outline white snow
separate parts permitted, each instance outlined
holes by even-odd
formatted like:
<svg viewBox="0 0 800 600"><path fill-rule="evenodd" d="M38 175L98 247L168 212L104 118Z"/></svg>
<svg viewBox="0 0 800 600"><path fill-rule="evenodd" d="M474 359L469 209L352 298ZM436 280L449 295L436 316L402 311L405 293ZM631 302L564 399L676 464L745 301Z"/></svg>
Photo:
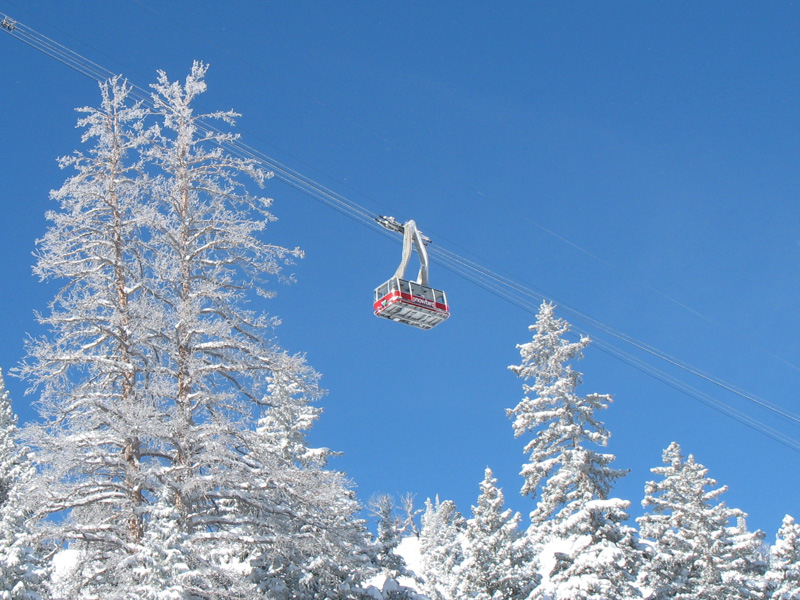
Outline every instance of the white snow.
<svg viewBox="0 0 800 600"><path fill-rule="evenodd" d="M56 582L61 578L69 574L75 567L78 561L79 552L74 549L64 549L56 554L53 558L53 565L54 571L53 578Z"/></svg>
<svg viewBox="0 0 800 600"><path fill-rule="evenodd" d="M394 552L404 559L407 569L415 574L420 572L421 559L419 545L419 539L415 536L403 537ZM370 580L366 582L366 586L373 586L378 589L383 590L387 582L387 576L383 573L374 577ZM398 578L397 583L403 586L411 589L417 591L417 584L412 577L403 576Z"/></svg>

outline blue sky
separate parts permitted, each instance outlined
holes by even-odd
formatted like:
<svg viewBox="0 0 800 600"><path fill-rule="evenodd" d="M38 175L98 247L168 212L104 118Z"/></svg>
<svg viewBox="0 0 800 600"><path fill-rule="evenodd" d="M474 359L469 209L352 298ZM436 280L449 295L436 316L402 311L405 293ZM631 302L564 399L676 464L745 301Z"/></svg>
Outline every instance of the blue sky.
<svg viewBox="0 0 800 600"><path fill-rule="evenodd" d="M243 142L375 213L415 220L434 244L471 258L565 305L788 411L797 411L800 382L800 208L800 112L800 7L785 2L561 3L515 2L241 2L224 6L210 1L29 3L0 0L0 11L142 87L154 81L157 68L182 79L195 59L211 63L203 109L237 109ZM276 200L270 238L308 253L293 269L298 280L261 308L284 319L278 335L285 348L304 353L323 376L325 412L311 441L344 452L332 465L350 474L364 502L375 492L451 498L467 514L487 465L493 468L510 506L527 514L534 504L518 495L523 440L515 440L505 412L522 398L521 382L505 368L520 361L515 345L529 340L534 315L434 262L431 283L448 291L453 317L434 331L422 332L373 317L372 290L392 274L400 259L399 238L388 238L276 180L265 191ZM577 368L585 374L582 392L612 393L616 402L601 416L613 434L609 449L631 473L614 489L637 516L645 482L670 441L677 441L729 489L725 501L750 513L749 524L773 537L785 512L800 516L799 452L747 427L591 345ZM48 194L66 178L54 159L80 147L74 107L98 104L97 83L0 31L0 98L3 108L0 221L0 363L6 372L23 358L25 334L38 332L32 311L44 310L55 288L37 282L30 272L34 242L45 231ZM634 350L564 311L560 314L601 342L623 349L798 441L800 429L740 397ZM23 382L6 378L22 419L36 418Z"/></svg>

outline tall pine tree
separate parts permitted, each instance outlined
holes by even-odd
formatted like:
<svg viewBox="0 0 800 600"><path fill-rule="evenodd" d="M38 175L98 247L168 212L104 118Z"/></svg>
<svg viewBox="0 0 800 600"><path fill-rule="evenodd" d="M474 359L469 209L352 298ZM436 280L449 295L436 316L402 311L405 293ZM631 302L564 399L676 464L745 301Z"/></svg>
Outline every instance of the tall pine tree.
<svg viewBox="0 0 800 600"><path fill-rule="evenodd" d="M232 123L235 113L196 114L191 105L205 89L206 66L196 62L184 84L169 81L163 72L154 88L155 105L162 124L148 155L161 172L150 189L160 215L150 242L157 271L154 293L164 303L164 322L160 324L160 395L167 403L170 461L160 476L174 492L175 506L188 537L187 547L201 553L229 545L228 554L245 554L259 564L258 577L269 583L277 577L299 598L327 594L333 598L342 584L353 585L367 567L368 536L364 523L355 517L359 507L343 475L324 469L325 451L310 452L300 434L316 416L307 403L319 398L318 376L299 355L290 355L277 344L274 334L275 321L245 308L247 287L254 286L263 297L272 295L263 285L267 276L281 277L281 266L302 253L264 242L261 234L274 218L269 211L270 200L250 195L238 177L248 176L261 183L267 175L251 161L229 156L220 148L234 138L202 125L210 118ZM290 445L275 446L275 424L280 424ZM252 432L253 414L266 415L263 426Z"/></svg>
<svg viewBox="0 0 800 600"><path fill-rule="evenodd" d="M526 395L508 414L513 420L513 428L516 438L532 432L532 437L523 450L530 456L521 473L525 481L521 491L539 501L531 517L533 527L538 528L550 520L559 521L567 518L589 501L606 498L615 480L624 475L625 471L612 468L613 455L599 452L593 447L605 446L610 436L604 425L593 415L596 411L605 409L612 400L609 395L591 394L583 397L578 395L577 388L581 381L581 374L573 369L569 362L580 358L590 339L583 337L575 343L564 338L569 330L569 323L554 316L554 305L546 302L541 305L535 324L529 328L534 332L532 341L518 346L522 360L521 364L509 367L517 376L525 380L523 390Z"/></svg>
<svg viewBox="0 0 800 600"><path fill-rule="evenodd" d="M28 502L41 518L58 512L59 520L41 520L43 535L58 544L70 543L80 550L88 580L95 581L99 574L113 572L115 564L127 560L143 537L147 507L146 495L157 483L143 463L160 461L161 449L145 440L154 439L161 425L155 400L146 385L148 368L155 356L147 328L141 326L150 314L157 313L157 302L142 291L147 261L140 233L146 222L141 148L147 141L143 107L129 103L130 89L119 77L101 85L101 107L83 109L79 125L84 128L83 142L94 142L86 153L76 153L60 160L61 166L76 171L52 197L60 206L46 215L52 224L39 243L34 271L44 280L52 280L62 286L40 321L50 329L49 336L29 341L27 358L19 370L40 393L38 398L41 422L27 426L26 437L34 449L38 474L27 493Z"/></svg>
<svg viewBox="0 0 800 600"><path fill-rule="evenodd" d="M522 379L525 396L515 408L508 410L516 437L531 433L532 437L523 450L530 456L521 473L525 481L521 492L538 500L527 531L544 577L534 596L560 598L624 598L636 596L633 580L640 557L633 530L623 524L629 502L608 497L613 485L626 471L610 467L615 455L600 452L599 448L607 445L610 435L603 423L595 417L595 411L606 409L611 400L611 396L596 394L580 396L577 391L582 375L573 369L570 362L579 359L590 340L582 336L577 342L567 341L569 323L554 316L554 305L544 302L531 329L534 333L532 341L518 346L522 362L509 368Z"/></svg>
<svg viewBox="0 0 800 600"><path fill-rule="evenodd" d="M629 517L626 511L631 502L610 497L610 499L588 501L568 519L560 522L553 527L550 540L554 547L562 549L543 561L550 568L543 583L537 591L536 597L569 600L622 600L641 597L636 584L637 575L643 560L643 554L634 528L624 524Z"/></svg>
<svg viewBox="0 0 800 600"><path fill-rule="evenodd" d="M117 78L104 85L101 108L86 110L84 140L95 142L89 152L62 160L78 172L54 195L61 208L49 214L53 224L41 243L36 272L64 284L43 320L51 335L32 342L22 373L41 389L42 423L28 429L42 475L31 489L30 501L42 516L62 513L43 528L42 536L67 544L80 556L80 564L58 588L71 597L146 597L160 588L180 597L243 598L265 593L298 599L351 597L350 591L372 568L373 550L349 482L342 474L325 468L329 450L309 448L304 435L320 412L311 405L321 396L317 374L300 355L291 355L278 345L274 330L277 320L250 310L256 292L271 297L270 283L283 278L282 267L302 253L265 242L270 200L249 194L246 179L262 185L268 177L254 162L229 155L224 149L236 136L219 132L211 122L233 125L235 113L196 114L192 106L205 87L206 66L196 62L183 84L159 74L150 111L129 102L129 88Z"/></svg>
<svg viewBox="0 0 800 600"><path fill-rule="evenodd" d="M432 600L458 600L458 576L456 572L457 567L463 560L462 536L465 526L465 520L456 507L455 503L449 500L440 501L438 497L433 501L427 499L421 520L420 547L422 590Z"/></svg>

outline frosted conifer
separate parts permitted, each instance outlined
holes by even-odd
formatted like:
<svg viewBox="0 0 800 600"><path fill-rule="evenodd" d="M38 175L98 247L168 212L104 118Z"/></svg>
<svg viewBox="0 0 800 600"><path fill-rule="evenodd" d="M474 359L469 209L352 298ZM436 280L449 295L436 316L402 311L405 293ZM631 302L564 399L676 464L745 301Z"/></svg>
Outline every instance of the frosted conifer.
<svg viewBox="0 0 800 600"><path fill-rule="evenodd" d="M764 532L759 530L751 531L747 527L746 514L742 512L735 520L735 524L727 528L728 538L728 543L722 553L723 579L729 587L735 588L740 597L760 600L764 595L767 585L765 574L768 567L768 558L764 549Z"/></svg>
<svg viewBox="0 0 800 600"><path fill-rule="evenodd" d="M28 521L30 514L22 501L34 473L27 455L27 449L18 444L17 417L12 408L9 394L5 387L5 381L0 370L0 600L38 600L43 590L48 571L43 556L44 548L37 547L29 529Z"/></svg>
<svg viewBox="0 0 800 600"><path fill-rule="evenodd" d="M594 412L607 408L612 398L607 395L592 394L582 397L576 393L582 374L572 369L568 362L581 358L583 349L590 343L584 336L577 342L570 342L564 338L569 330L569 323L554 316L554 305L546 302L541 305L535 324L530 327L534 334L532 341L518 346L522 360L521 364L509 367L518 377L525 379L523 389L526 395L516 407L507 411L513 422L513 428L516 438L532 432L533 436L523 450L530 456L521 473L525 480L521 493L539 500L531 516L531 528L534 539L548 522L565 520L591 500L607 498L615 480L624 475L625 471L612 468L613 455L598 452L589 446L605 446L610 436L603 423L595 418Z"/></svg>
<svg viewBox="0 0 800 600"><path fill-rule="evenodd" d="M800 600L800 527L790 515L786 515L783 519L782 524L776 536L776 541L770 552L769 569L765 575L770 592L770 597L774 600Z"/></svg>
<svg viewBox="0 0 800 600"><path fill-rule="evenodd" d="M401 575L406 574L405 563L402 557L394 553L400 542L400 525L399 520L395 514L395 505L392 496L387 494L380 494L373 497L369 503L370 512L377 518L377 530L376 543L378 551L378 563L387 577L395 579Z"/></svg>
<svg viewBox="0 0 800 600"><path fill-rule="evenodd" d="M152 358L145 329L140 326L143 315L153 312L141 285L144 256L137 232L143 226L141 164L138 151L148 138L143 124L144 110L128 102L130 89L119 77L101 85L102 102L100 108L83 108L79 125L84 128L83 142L95 142L86 154L78 153L60 160L62 167L71 167L76 172L52 196L60 206L46 215L52 224L39 243L35 273L62 286L40 321L50 328L49 336L29 341L28 357L19 370L40 393L38 399L41 422L27 426L25 436L34 449L38 472L25 498L40 517L55 513L63 514L57 523L41 520L42 534L60 544L83 540L87 574L102 573L118 560L124 560L142 537L146 490L154 484L143 469L143 460L153 460L158 448L141 446L159 425L152 399L142 385L147 362Z"/></svg>
<svg viewBox="0 0 800 600"><path fill-rule="evenodd" d="M614 482L627 472L610 467L615 455L600 452L596 449L607 445L610 435L604 424L595 417L595 411L606 409L611 400L611 396L596 394L581 396L576 392L582 377L569 363L580 358L590 339L582 337L576 342L567 341L570 324L554 315L554 304L543 302L531 329L534 333L532 341L518 346L522 360L521 364L509 367L516 375L524 379L523 390L526 395L516 407L507 411L517 437L530 433L534 435L523 450L530 456L521 473L525 481L521 492L539 501L530 516L531 520L527 535L534 548L537 566L544 578L532 596L560 599L628 598L637 595L633 584L640 554L633 529L625 525L627 501L608 497Z"/></svg>
<svg viewBox="0 0 800 600"><path fill-rule="evenodd" d="M547 567L545 578L535 597L568 600L620 600L642 597L635 584L638 571L642 562L642 552L634 528L626 525L628 501L612 498L587 502L569 518L558 523L551 532L550 543L560 550L540 558Z"/></svg>
<svg viewBox="0 0 800 600"><path fill-rule="evenodd" d="M52 225L40 242L34 271L43 279L52 279L64 285L40 321L51 329L50 336L29 342L28 358L19 371L40 390L39 401L43 423L28 427L27 438L37 448L36 461L41 466L30 500L41 514L64 511L70 515L60 528L65 540L92 537L102 540L102 557L141 538L143 491L148 485L141 470L141 440L147 437L146 425L153 422L152 404L138 383L148 354L139 323L143 314L151 310L140 290L142 259L141 245L136 241L142 217L138 150L146 139L143 123L144 110L127 104L130 89L118 78L101 85L102 103L99 109L85 108L79 125L85 128L83 140L96 142L87 154L78 153L60 160L62 167L73 167L77 173L52 195L61 209L47 213Z"/></svg>
<svg viewBox="0 0 800 600"><path fill-rule="evenodd" d="M317 390L312 388L314 395L309 398L309 389L293 370L286 371L278 370L267 377L267 395L269 407L258 420L257 428L259 445L268 447L287 465L305 467L325 467L332 452L327 448L311 448L308 444L306 436L323 410L311 404L316 398Z"/></svg>
<svg viewBox="0 0 800 600"><path fill-rule="evenodd" d="M269 200L250 195L242 179L251 178L260 185L268 176L251 161L229 156L222 148L236 137L209 127L209 119L233 124L234 113L195 114L192 104L205 87L206 66L196 62L184 83L172 82L161 72L153 94L154 108L146 113L128 100L129 89L117 78L102 86L103 101L100 109L86 109L84 140L96 143L90 151L61 161L77 171L54 196L61 208L48 214L53 224L41 242L36 272L64 284L42 321L50 327L50 337L32 342L22 372L41 391L42 423L27 428L41 472L29 498L41 516L61 511L63 518L43 522L41 536L69 546L81 559L54 587L70 598L119 597L152 597L243 598L265 594L296 599L352 597L354 586L372 572L374 552L349 481L340 473L325 469L330 450L309 448L304 436L320 412L311 404L321 397L317 374L300 355L291 355L279 346L273 330L278 321L247 309L254 290L269 298L268 279L283 279L282 266L302 253L262 241L264 230L272 220ZM148 564L161 565L148 573Z"/></svg>
<svg viewBox="0 0 800 600"><path fill-rule="evenodd" d="M458 600L456 567L463 561L462 542L461 538L466 522L451 500L440 501L438 496L433 503L429 498L425 504L425 510L421 519L420 546L422 589L431 600Z"/></svg>
<svg viewBox="0 0 800 600"><path fill-rule="evenodd" d="M524 600L536 585L538 577L532 570L532 553L527 539L519 529L521 515L504 508L504 497L491 470L487 467L484 479L480 485L481 492L476 506L472 507L473 517L467 521L463 536L463 560L457 568L458 579L457 598L480 600Z"/></svg>
<svg viewBox="0 0 800 600"><path fill-rule="evenodd" d="M238 177L249 176L259 183L269 176L251 161L228 156L220 148L234 138L203 126L205 120L216 119L232 123L236 115L230 111L198 116L191 104L205 89L206 66L196 62L184 84L169 81L163 72L154 87L155 112L163 121L147 156L161 172L150 189L159 213L150 244L154 250L155 294L164 305L164 322L159 324L161 365L158 377L161 397L169 401L167 422L169 463L159 475L174 492L175 508L191 549L202 554L227 548L227 555L245 556L257 566L253 576L269 588L278 578L297 598L334 597L341 585L350 585L369 572L369 541L364 523L355 517L360 508L343 475L323 469L327 451L310 451L302 435L318 414L307 404L319 398L318 376L299 355L290 355L275 342L273 320L245 309L245 289L252 284L267 298L272 293L262 288L266 276L280 276L282 265L302 253L264 242L259 235L274 218L268 210L271 200L250 195ZM250 427L254 410L264 415L257 431Z"/></svg>
<svg viewBox="0 0 800 600"><path fill-rule="evenodd" d="M729 508L717 498L727 490L726 486L716 487L717 482L707 476L707 469L695 461L693 456L684 459L679 445L673 442L663 453L664 466L651 469L653 473L663 476L661 480L647 482L642 503L647 512L637 520L642 538L649 540L650 550L641 571L641 584L650 591L649 599L658 600L663 598L730 599L759 598L757 580L761 569L759 551L761 532L747 532L741 510Z"/></svg>

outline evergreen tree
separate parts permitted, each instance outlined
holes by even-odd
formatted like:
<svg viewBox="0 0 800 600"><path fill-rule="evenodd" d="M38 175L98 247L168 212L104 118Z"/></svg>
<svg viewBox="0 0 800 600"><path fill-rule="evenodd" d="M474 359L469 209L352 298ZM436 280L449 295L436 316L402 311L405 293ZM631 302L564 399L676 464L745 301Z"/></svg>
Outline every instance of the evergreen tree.
<svg viewBox="0 0 800 600"><path fill-rule="evenodd" d="M17 417L12 408L9 394L5 387L5 381L0 370L0 600L38 600L43 592L48 570L43 555L45 548L37 547L28 525L29 513L22 502L26 488L35 474L27 455L27 449L18 444L18 434Z"/></svg>
<svg viewBox="0 0 800 600"><path fill-rule="evenodd" d="M727 528L728 542L722 554L722 561L723 579L729 586L737 588L737 592L744 598L764 599L768 585L765 576L768 565L768 558L764 548L764 532L759 530L751 531L747 527L746 514L743 513L735 519L735 525Z"/></svg>
<svg viewBox="0 0 800 600"><path fill-rule="evenodd" d="M381 494L373 497L369 504L370 511L377 519L377 534L376 539L378 563L387 577L393 579L406 574L405 563L402 557L395 553L400 541L400 523L395 514L395 507L393 497L387 494Z"/></svg>
<svg viewBox="0 0 800 600"><path fill-rule="evenodd" d="M316 398L317 389L314 396L309 398L308 389L291 371L278 370L267 377L267 397L269 401L269 407L258 420L257 429L259 445L269 448L278 460L286 466L305 467L325 467L332 453L329 448L310 448L305 435L312 427L321 414L322 409L311 404Z"/></svg>
<svg viewBox="0 0 800 600"><path fill-rule="evenodd" d="M782 524L776 536L776 541L771 550L769 564L769 569L766 575L770 596L774 600L800 600L800 527L790 515L786 515L783 519Z"/></svg>
<svg viewBox="0 0 800 600"><path fill-rule="evenodd" d="M610 436L603 423L595 417L595 412L606 408L611 401L611 396L595 394L581 396L576 392L582 376L568 363L581 357L590 340L582 336L576 343L565 339L570 324L555 317L553 304L544 302L531 329L534 333L532 341L518 346L522 363L508 368L524 380L523 389L526 395L515 408L508 410L516 437L532 432L533 436L523 450L530 456L521 473L525 481L521 492L538 500L527 533L534 548L537 564L544 577L533 597L564 598L627 598L637 595L633 583L640 558L640 554L633 530L625 525L627 501L608 497L614 482L627 472L610 467L615 455L600 452L595 448L606 446Z"/></svg>
<svg viewBox="0 0 800 600"><path fill-rule="evenodd" d="M633 528L624 524L628 517L628 501L613 498L602 500L593 500L588 502L568 519L559 522L552 532L552 540L560 540L559 546L565 551L553 553L552 567L543 584L537 591L536 597L570 600L620 600L641 597L635 580L642 561L642 552Z"/></svg>
<svg viewBox="0 0 800 600"><path fill-rule="evenodd" d="M458 578L455 572L457 567L463 560L462 542L461 538L465 525L464 519L450 500L440 501L437 496L435 502L427 499L421 521L420 546L422 590L432 600L458 600Z"/></svg>
<svg viewBox="0 0 800 600"><path fill-rule="evenodd" d="M271 216L269 200L251 195L242 180L249 177L261 185L268 176L251 161L232 157L222 149L236 138L206 125L212 120L233 124L234 112L197 115L191 105L205 89L206 66L196 62L184 83L172 82L161 72L153 94L154 108L148 112L128 102L129 89L117 78L104 85L101 109L86 109L84 140L96 142L91 151L61 161L78 171L54 196L62 206L48 215L53 223L41 243L36 270L41 276L65 283L42 322L50 326L50 337L32 342L22 373L41 389L42 423L27 429L41 473L28 498L41 517L58 512L63 516L42 526L41 535L78 552L81 564L57 585L70 597L148 597L227 598L246 598L264 593L296 599L354 597L350 590L371 572L374 553L351 486L343 474L325 469L329 450L309 448L304 436L320 412L311 405L321 397L317 374L300 355L291 355L278 345L274 331L277 320L246 309L253 290L269 298L268 279L283 280L282 266L302 253L262 241ZM147 564L161 565L149 575Z"/></svg>
<svg viewBox="0 0 800 600"><path fill-rule="evenodd" d="M58 529L64 540L92 539L103 561L112 553L127 554L126 546L141 539L144 491L149 486L140 464L147 451L139 446L149 436L148 425L156 425L152 403L139 384L148 355L140 324L142 315L152 310L138 285L143 262L142 249L135 237L143 216L137 209L141 202L140 163L137 151L146 140L141 107L127 104L130 89L118 78L101 85L102 101L100 109L84 108L79 125L85 128L83 140L96 142L87 154L78 153L60 160L62 167L73 167L77 173L52 195L61 208L46 214L52 225L40 241L34 270L41 278L65 282L51 304L49 313L39 318L52 331L48 337L29 341L27 359L19 371L40 391L39 404L44 423L27 427L27 438L37 450L35 457L40 470L29 496L31 504L41 516L60 511L68 515Z"/></svg>
<svg viewBox="0 0 800 600"><path fill-rule="evenodd" d="M472 507L473 517L467 521L463 544L463 560L456 570L458 576L457 597L461 599L490 600L524 600L536 585L538 577L532 570L532 553L527 538L518 530L521 515L504 508L504 497L491 470L486 468L477 505Z"/></svg>
<svg viewBox="0 0 800 600"><path fill-rule="evenodd" d="M533 432L533 438L525 445L524 452L530 455L521 473L525 480L521 493L539 500L531 516L531 529L535 540L550 521L554 523L567 519L590 501L607 497L615 480L624 475L625 471L611 468L614 455L601 453L586 445L605 446L610 436L603 423L594 417L595 411L605 409L612 400L608 395L591 394L581 398L576 390L581 381L581 373L574 371L568 362L580 358L582 351L590 342L583 336L577 343L563 339L569 330L569 323L554 316L554 305L546 302L541 305L535 324L530 329L535 332L532 341L518 346L522 360L521 364L509 367L518 377L524 378L523 389L526 395L516 407L507 411L512 420L515 437Z"/></svg>
<svg viewBox="0 0 800 600"><path fill-rule="evenodd" d="M160 218L153 228L156 297L164 304L164 322L160 324L160 396L169 403L167 423L170 460L159 476L174 492L175 505L190 548L201 554L229 546L228 553L245 554L259 564L258 574L268 583L278 576L297 598L334 597L341 584L355 584L369 567L370 546L366 526L355 515L360 509L344 476L323 469L327 451L309 451L301 434L317 416L307 405L319 397L318 377L301 356L288 355L274 340L274 321L244 308L246 287L255 285L264 297L272 294L261 286L265 276L280 276L282 265L302 253L263 242L259 236L272 219L268 199L252 196L236 177L248 176L261 183L268 176L251 161L228 156L220 148L234 138L203 127L202 120L219 119L231 123L236 115L231 112L197 115L191 105L204 90L206 66L196 62L184 84L169 81L163 72L154 86L156 111L163 123L147 156L161 171L150 190ZM254 433L249 426L255 410L267 415ZM242 540L254 540L254 547L242 547Z"/></svg>
<svg viewBox="0 0 800 600"><path fill-rule="evenodd" d="M398 578L405 577L418 581L422 581L414 573L407 570L404 558L396 551L401 542L401 538L408 525L396 515L396 507L393 497L388 494L380 494L373 497L369 503L370 512L377 518L377 534L375 542L377 550L377 565L382 571L384 577L380 596L386 600L429 600L423 596L417 594L415 590L402 585L398 582ZM413 518L414 510L412 496L403 496L403 507L406 512L405 519ZM378 593L376 587L362 592L365 597Z"/></svg>
<svg viewBox="0 0 800 600"><path fill-rule="evenodd" d="M744 514L741 510L729 508L717 498L727 490L725 486L716 488L717 482L707 476L707 469L691 456L684 460L679 445L673 442L663 453L664 466L653 468L652 472L663 477L660 481L651 481L646 484L643 506L649 511L637 519L642 537L649 539L650 551L641 572L641 582L653 599L672 598L709 600L721 598L740 599L759 598L758 580L762 567L759 555L761 532L748 532L743 520Z"/></svg>

